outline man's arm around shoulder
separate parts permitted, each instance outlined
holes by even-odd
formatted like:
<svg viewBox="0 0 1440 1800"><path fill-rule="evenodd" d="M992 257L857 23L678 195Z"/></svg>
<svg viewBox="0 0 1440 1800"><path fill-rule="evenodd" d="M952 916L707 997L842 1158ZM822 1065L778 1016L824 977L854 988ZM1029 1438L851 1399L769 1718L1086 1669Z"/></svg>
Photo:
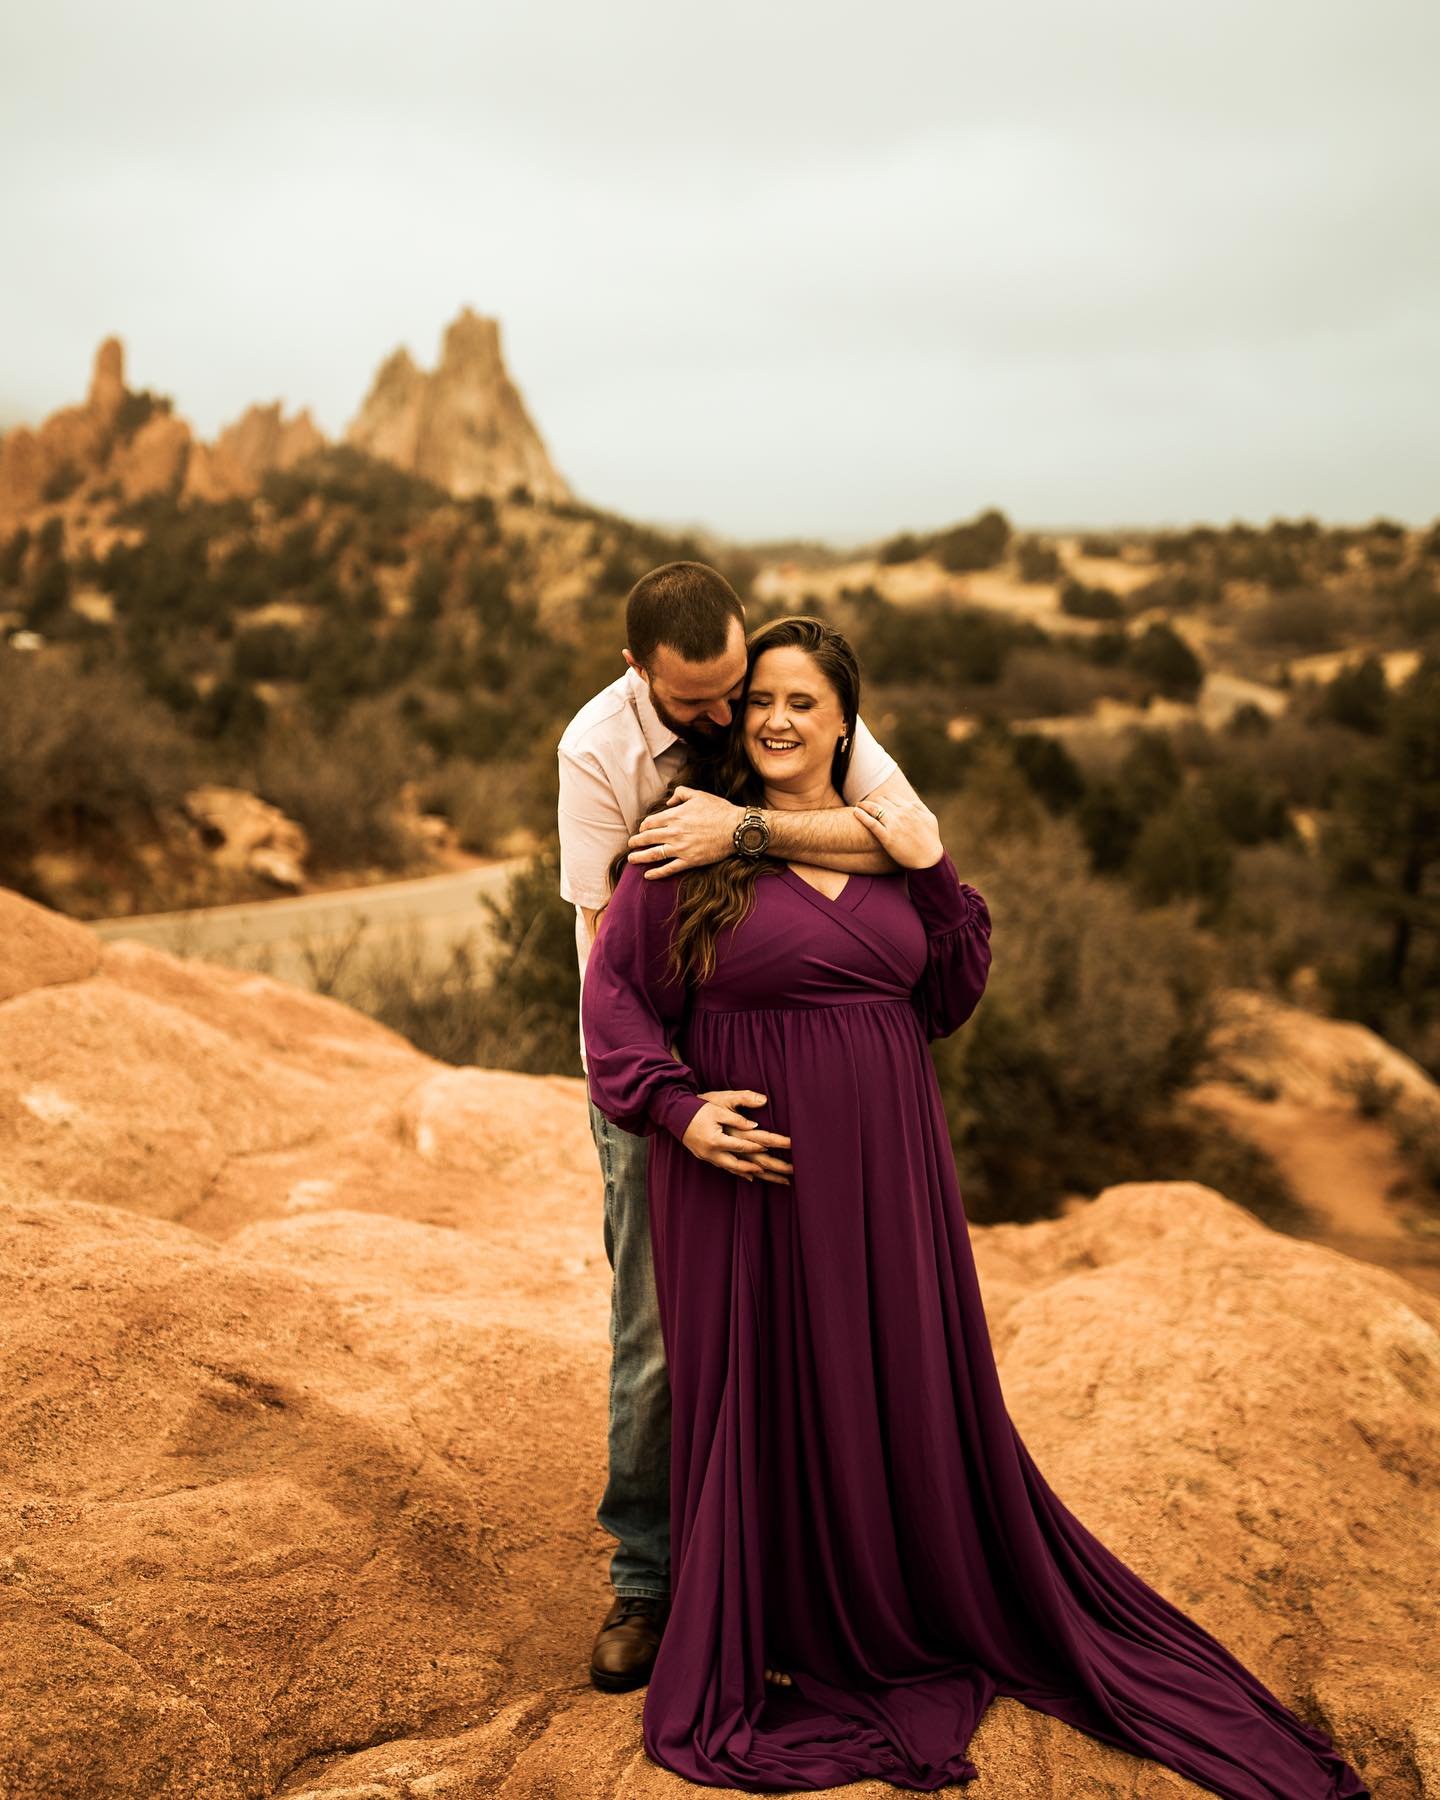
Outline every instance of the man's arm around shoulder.
<svg viewBox="0 0 1440 1800"><path fill-rule="evenodd" d="M734 832L745 810L717 796L682 786L677 788L664 807L647 818L630 838L630 861L646 863L646 879L660 878L712 863L732 853ZM849 872L890 873L898 867L847 805L815 811L761 810L770 831L769 852L781 858ZM898 766L863 798L865 804L890 798L919 798Z"/></svg>

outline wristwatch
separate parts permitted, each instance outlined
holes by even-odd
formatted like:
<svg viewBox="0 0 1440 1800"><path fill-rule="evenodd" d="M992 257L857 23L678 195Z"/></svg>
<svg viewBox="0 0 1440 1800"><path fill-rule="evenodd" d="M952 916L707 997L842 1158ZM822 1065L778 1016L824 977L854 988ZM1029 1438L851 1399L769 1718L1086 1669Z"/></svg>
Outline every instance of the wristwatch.
<svg viewBox="0 0 1440 1800"><path fill-rule="evenodd" d="M733 842L737 853L753 860L759 858L766 850L770 837L770 829L762 813L754 808L747 810L733 835Z"/></svg>

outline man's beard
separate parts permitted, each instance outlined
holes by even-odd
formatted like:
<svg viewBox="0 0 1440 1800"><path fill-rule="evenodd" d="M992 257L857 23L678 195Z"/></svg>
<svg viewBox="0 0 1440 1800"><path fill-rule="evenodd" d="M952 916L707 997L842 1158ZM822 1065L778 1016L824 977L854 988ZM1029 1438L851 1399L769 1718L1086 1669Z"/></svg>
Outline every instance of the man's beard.
<svg viewBox="0 0 1440 1800"><path fill-rule="evenodd" d="M728 728L712 725L688 724L677 720L665 710L655 697L652 687L651 703L659 719L690 751L707 760L717 757L726 747L729 735Z"/></svg>

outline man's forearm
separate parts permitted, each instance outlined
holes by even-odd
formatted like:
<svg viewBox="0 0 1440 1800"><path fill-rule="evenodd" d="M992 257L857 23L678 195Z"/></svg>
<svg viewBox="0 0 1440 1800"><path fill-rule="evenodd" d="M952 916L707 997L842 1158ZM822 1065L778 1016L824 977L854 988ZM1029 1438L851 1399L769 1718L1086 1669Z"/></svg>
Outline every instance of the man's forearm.
<svg viewBox="0 0 1440 1800"><path fill-rule="evenodd" d="M810 811L763 809L763 816L770 830L768 853L791 860L852 872L886 873L899 866L877 844L875 838L853 815L847 806Z"/></svg>

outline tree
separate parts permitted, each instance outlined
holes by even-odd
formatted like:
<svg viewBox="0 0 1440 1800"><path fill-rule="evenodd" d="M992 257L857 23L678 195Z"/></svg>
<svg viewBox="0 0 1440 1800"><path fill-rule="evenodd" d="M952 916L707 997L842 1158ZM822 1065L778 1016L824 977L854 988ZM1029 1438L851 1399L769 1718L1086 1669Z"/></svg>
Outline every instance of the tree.
<svg viewBox="0 0 1440 1800"><path fill-rule="evenodd" d="M1124 608L1118 596L1111 590L1103 586L1088 586L1071 578L1063 584L1059 598L1061 610L1071 616L1107 621L1119 619L1124 616Z"/></svg>
<svg viewBox="0 0 1440 1800"><path fill-rule="evenodd" d="M1346 664L1324 688L1317 714L1365 735L1376 736L1383 730L1388 709L1389 693L1383 667L1377 656L1370 654L1357 664Z"/></svg>
<svg viewBox="0 0 1440 1800"><path fill-rule="evenodd" d="M1184 788L1184 771L1169 732L1137 730L1120 764L1118 778L1125 795L1140 816L1148 816L1175 800Z"/></svg>
<svg viewBox="0 0 1440 1800"><path fill-rule="evenodd" d="M1164 693L1176 698L1193 699L1203 684L1204 676L1203 666L1183 638L1163 621L1154 621L1129 645L1128 660L1131 667L1154 683Z"/></svg>
<svg viewBox="0 0 1440 1800"><path fill-rule="evenodd" d="M1130 855L1128 873L1137 896L1151 905L1188 897L1199 898L1212 913L1229 897L1234 855L1217 820L1206 802L1184 793L1162 811L1153 814L1144 822Z"/></svg>
<svg viewBox="0 0 1440 1800"><path fill-rule="evenodd" d="M1021 539L1017 547L1017 563L1020 579L1026 583L1041 583L1059 579L1063 572L1062 562L1054 546L1036 536Z"/></svg>
<svg viewBox="0 0 1440 1800"><path fill-rule="evenodd" d="M1383 976L1394 995L1406 990L1418 946L1425 945L1428 966L1433 966L1440 929L1440 681L1440 656L1427 655L1392 697L1382 734L1372 754L1356 758L1343 776L1332 821L1322 836L1322 849L1347 900L1388 927L1388 946Z"/></svg>
<svg viewBox="0 0 1440 1800"><path fill-rule="evenodd" d="M575 954L575 909L559 895L558 849L552 843L513 876L502 901L481 896L495 942L486 1007L492 1038L488 1060L491 1064L535 1072L578 1073L579 978Z"/></svg>
<svg viewBox="0 0 1440 1800"><path fill-rule="evenodd" d="M1004 556L1011 534L1011 527L1002 512L990 508L968 524L958 525L936 536L932 552L943 567L953 573L994 567Z"/></svg>

